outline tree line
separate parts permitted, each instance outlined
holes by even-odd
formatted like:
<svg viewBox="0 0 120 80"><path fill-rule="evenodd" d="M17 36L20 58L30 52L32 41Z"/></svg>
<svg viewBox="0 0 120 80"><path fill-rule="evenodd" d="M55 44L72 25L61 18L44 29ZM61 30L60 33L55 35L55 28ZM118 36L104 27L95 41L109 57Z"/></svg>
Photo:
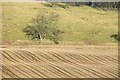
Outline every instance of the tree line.
<svg viewBox="0 0 120 80"><path fill-rule="evenodd" d="M77 7L85 5L88 6L95 8L100 8L113 9L118 9L119 7L119 3L117 2L61 2L61 3L65 3L61 5L57 3L59 3L60 2L51 2L50 7L59 6L63 7L65 9L69 8L69 6L79 6Z"/></svg>
<svg viewBox="0 0 120 80"><path fill-rule="evenodd" d="M74 2L75 6L86 5L93 7L108 8L118 8L118 2L88 2L82 3L84 2L75 2L75 4Z"/></svg>

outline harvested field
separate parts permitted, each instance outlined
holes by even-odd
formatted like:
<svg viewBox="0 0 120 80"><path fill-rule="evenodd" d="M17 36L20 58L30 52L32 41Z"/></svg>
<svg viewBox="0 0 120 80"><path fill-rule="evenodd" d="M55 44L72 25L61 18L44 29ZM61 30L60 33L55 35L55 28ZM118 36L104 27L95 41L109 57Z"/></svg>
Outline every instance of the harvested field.
<svg viewBox="0 0 120 80"><path fill-rule="evenodd" d="M62 46L58 45L60 46L36 46L29 47L31 46L17 47L5 47L1 49L2 59L2 77L7 78L102 78L114 78L118 77L118 50L117 46L107 47L95 47L77 46Z"/></svg>

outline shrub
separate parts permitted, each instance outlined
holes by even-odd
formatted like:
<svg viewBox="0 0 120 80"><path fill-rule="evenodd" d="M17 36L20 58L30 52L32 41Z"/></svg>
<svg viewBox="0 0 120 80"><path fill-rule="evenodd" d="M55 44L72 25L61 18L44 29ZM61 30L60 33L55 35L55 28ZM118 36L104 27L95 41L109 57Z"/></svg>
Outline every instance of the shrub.
<svg viewBox="0 0 120 80"><path fill-rule="evenodd" d="M39 15L35 18L32 20L31 24L27 25L23 30L23 32L25 32L27 36L33 40L34 39L36 39L42 41L43 39L47 39L52 40L55 44L59 44L59 39L60 41L62 32L57 25L58 19L58 14L52 13L48 14Z"/></svg>

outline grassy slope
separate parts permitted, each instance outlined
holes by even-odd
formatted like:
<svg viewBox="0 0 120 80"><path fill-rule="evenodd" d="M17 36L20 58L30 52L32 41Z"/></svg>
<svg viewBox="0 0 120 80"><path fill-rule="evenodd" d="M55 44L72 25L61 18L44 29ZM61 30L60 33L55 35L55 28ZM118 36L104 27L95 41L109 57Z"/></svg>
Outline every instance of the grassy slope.
<svg viewBox="0 0 120 80"><path fill-rule="evenodd" d="M58 13L60 15L60 19L59 24L61 28L65 31L64 37L63 37L62 41L69 41L82 42L80 41L87 42L99 43L104 42L116 42L116 40L115 39L110 37L112 34L117 34L118 27L118 15L116 11L107 11L99 10L89 7L85 6L81 7L71 7L68 9L64 9L60 7L51 8L47 6L43 5L43 3L27 3L23 2L25 3L3 3L3 34L2 32L3 37L3 41L9 41L24 40L28 40L28 39L24 34L22 31L23 27L25 27L29 21L39 13L37 12L44 13L44 11L49 12L49 11Z"/></svg>

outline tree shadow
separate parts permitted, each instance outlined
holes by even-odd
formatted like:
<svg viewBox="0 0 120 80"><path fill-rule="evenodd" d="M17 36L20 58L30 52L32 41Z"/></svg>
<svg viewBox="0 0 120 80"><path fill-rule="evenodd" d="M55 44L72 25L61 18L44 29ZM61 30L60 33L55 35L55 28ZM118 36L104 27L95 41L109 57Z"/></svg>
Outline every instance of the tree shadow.
<svg viewBox="0 0 120 80"><path fill-rule="evenodd" d="M45 4L47 3L40 3L46 7L51 7L53 6L49 3Z"/></svg>
<svg viewBox="0 0 120 80"><path fill-rule="evenodd" d="M70 8L69 7L67 3L61 4L57 2L51 2L47 3L40 3L46 7L52 7L50 8L59 7L66 9Z"/></svg>
<svg viewBox="0 0 120 80"><path fill-rule="evenodd" d="M114 34L110 36L112 37L118 41L120 41L120 35L116 34Z"/></svg>

